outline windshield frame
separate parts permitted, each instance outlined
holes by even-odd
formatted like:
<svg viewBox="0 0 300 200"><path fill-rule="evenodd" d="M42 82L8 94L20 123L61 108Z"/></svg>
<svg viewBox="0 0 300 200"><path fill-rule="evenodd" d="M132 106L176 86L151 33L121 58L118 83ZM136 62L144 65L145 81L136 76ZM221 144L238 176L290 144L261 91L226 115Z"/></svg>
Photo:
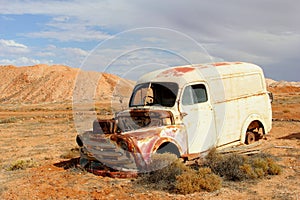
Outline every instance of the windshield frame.
<svg viewBox="0 0 300 200"><path fill-rule="evenodd" d="M179 89L179 87L177 83L173 82L145 82L143 83L138 84L134 87L129 103L129 107L137 107L152 106L156 106L173 107L176 103L178 95ZM141 95L140 99L139 99L139 103L134 103L137 99L135 98L140 98L135 96L140 95ZM152 102L147 102L146 98L148 98L152 99ZM137 93L139 92L140 94Z"/></svg>

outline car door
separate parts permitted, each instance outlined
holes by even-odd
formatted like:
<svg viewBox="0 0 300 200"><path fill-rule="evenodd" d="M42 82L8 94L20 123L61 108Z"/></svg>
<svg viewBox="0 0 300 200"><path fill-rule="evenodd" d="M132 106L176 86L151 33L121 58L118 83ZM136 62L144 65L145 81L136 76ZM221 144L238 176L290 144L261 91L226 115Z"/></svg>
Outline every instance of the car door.
<svg viewBox="0 0 300 200"><path fill-rule="evenodd" d="M193 83L185 86L182 93L180 104L180 110L182 113L183 118L183 122L186 126L188 138L188 153L197 153L205 151L214 146L216 142L216 134L214 113L213 108L210 102L209 94L205 83Z"/></svg>

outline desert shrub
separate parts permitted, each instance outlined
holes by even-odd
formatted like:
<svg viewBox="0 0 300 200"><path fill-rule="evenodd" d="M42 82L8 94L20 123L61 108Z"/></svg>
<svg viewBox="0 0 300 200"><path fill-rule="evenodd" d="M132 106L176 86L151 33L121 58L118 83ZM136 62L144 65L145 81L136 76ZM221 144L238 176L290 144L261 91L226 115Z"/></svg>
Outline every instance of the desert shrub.
<svg viewBox="0 0 300 200"><path fill-rule="evenodd" d="M271 175L277 175L281 174L282 170L282 168L276 163L275 162L273 159L267 159L269 169L268 167L268 174Z"/></svg>
<svg viewBox="0 0 300 200"><path fill-rule="evenodd" d="M0 124L10 123L14 123L17 122L17 118L13 117L9 117L11 118L2 119L0 120Z"/></svg>
<svg viewBox="0 0 300 200"><path fill-rule="evenodd" d="M236 154L220 155L222 154L217 153L215 149L212 149L206 157L206 159L204 163L204 166L211 168L212 171L216 174L228 180L231 180L236 181L245 179L246 177L245 173L241 170L240 166L242 166L245 162L246 158L247 157Z"/></svg>
<svg viewBox="0 0 300 200"><path fill-rule="evenodd" d="M194 170L192 170L184 172L176 177L176 182L175 186L178 193L184 194L188 194L196 192L207 191L209 192L217 190L221 188L222 183L222 179L218 176L212 172L210 168L199 168L198 171Z"/></svg>
<svg viewBox="0 0 300 200"><path fill-rule="evenodd" d="M258 156L249 157L248 161L247 159L247 164L244 164L241 168L243 172L247 175L247 178L259 178L263 177L267 175L277 175L281 173L281 167L277 164L275 162L271 157L261 156L258 153ZM246 169L244 165L248 165L252 168L250 170Z"/></svg>
<svg viewBox="0 0 300 200"><path fill-rule="evenodd" d="M70 159L75 158L80 156L79 149L80 148L76 147L74 148L73 148L69 150L68 150L61 155L60 156L61 158L66 159Z"/></svg>
<svg viewBox="0 0 300 200"><path fill-rule="evenodd" d="M216 150L211 150L208 154L203 162L197 167L193 166L193 168L188 167L179 159L175 155L166 153L166 154L155 154L149 167L150 171L140 174L139 178L134 182L138 185L142 185L151 189L162 190L184 194L205 191L211 192L220 189L222 184L222 177L226 180L240 181L246 179L253 179L263 177L267 175L275 175L281 173L281 169L272 156L265 154L258 154L254 156L248 156L236 154L226 154L226 155L217 153Z"/></svg>
<svg viewBox="0 0 300 200"><path fill-rule="evenodd" d="M30 160L18 160L14 162L7 168L8 171L21 170L28 168L31 168L36 166L36 163L34 161Z"/></svg>
<svg viewBox="0 0 300 200"><path fill-rule="evenodd" d="M176 155L168 153L163 153L165 154L156 154L152 156L152 161L150 165L149 166L149 171L145 173L140 174L139 178L137 179L136 183L139 184L143 185L152 189L171 191L173 191L175 187L176 177L181 174L185 171L190 171L191 169L187 166L179 159L177 159Z"/></svg>
<svg viewBox="0 0 300 200"><path fill-rule="evenodd" d="M238 181L246 179L252 179L259 178L263 177L267 175L276 175L281 173L281 167L275 163L274 158L270 155L261 153L253 156L248 156L236 154L221 155L212 149L206 157L204 165L211 168L214 173L228 180Z"/></svg>
<svg viewBox="0 0 300 200"><path fill-rule="evenodd" d="M250 160L251 162L251 158L256 159L260 159L264 160L266 166L264 172L269 175L277 175L281 173L282 172L282 168L275 162L277 158L269 154L261 153L259 154L257 154L251 157Z"/></svg>
<svg viewBox="0 0 300 200"><path fill-rule="evenodd" d="M136 183L139 185L143 185L149 188L159 190L163 190L171 192L177 192L183 194L185 194L203 191L213 191L219 189L221 186L221 178L212 172L210 168L199 168L197 171L187 166L179 159L173 154L166 153L164 154L157 154L153 155L151 164L149 165L150 169L155 169L155 170L142 174L141 174Z"/></svg>

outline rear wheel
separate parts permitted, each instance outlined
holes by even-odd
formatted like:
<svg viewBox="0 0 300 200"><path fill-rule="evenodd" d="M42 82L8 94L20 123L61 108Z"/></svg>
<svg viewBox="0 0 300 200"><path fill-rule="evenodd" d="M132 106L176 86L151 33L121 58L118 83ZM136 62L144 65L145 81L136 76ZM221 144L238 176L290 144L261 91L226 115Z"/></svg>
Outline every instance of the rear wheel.
<svg viewBox="0 0 300 200"><path fill-rule="evenodd" d="M256 140L256 138L255 133L248 131L246 134L245 144L251 144L255 142Z"/></svg>

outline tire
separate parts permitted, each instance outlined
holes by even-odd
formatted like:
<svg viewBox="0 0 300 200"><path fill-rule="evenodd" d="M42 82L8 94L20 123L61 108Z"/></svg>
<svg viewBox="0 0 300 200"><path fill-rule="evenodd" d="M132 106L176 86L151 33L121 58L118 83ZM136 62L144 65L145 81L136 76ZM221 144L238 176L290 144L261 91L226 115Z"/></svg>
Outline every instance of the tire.
<svg viewBox="0 0 300 200"><path fill-rule="evenodd" d="M255 142L256 141L256 137L254 133L249 131L246 133L245 145L246 144L251 144Z"/></svg>

